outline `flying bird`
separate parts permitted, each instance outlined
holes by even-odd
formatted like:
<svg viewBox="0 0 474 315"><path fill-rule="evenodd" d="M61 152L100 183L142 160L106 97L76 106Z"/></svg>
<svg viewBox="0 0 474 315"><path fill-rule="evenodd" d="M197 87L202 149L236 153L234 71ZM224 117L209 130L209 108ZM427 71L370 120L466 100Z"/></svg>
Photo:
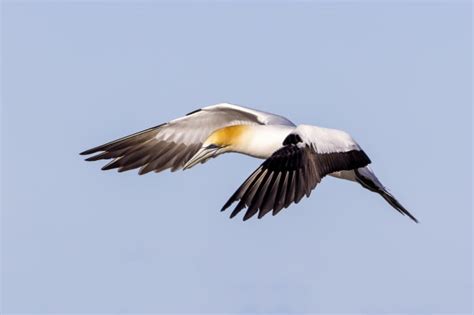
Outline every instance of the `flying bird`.
<svg viewBox="0 0 474 315"><path fill-rule="evenodd" d="M370 167L371 160L352 137L344 131L308 125L296 125L285 117L278 115L231 104L223 103L198 109L184 116L79 153L83 155L92 155L85 160L92 161L113 159L101 169L104 170L117 169L121 172L139 168L140 175L152 172L160 172L167 169L174 171L181 169L185 170L225 153L234 152L265 160L243 183L224 205L222 211L237 203L230 215L231 219L245 208L244 221L257 214L259 219L269 212L275 215L293 203L298 203L305 195L309 197L312 191L326 175L359 183L363 187L382 196L395 210L417 222L416 218L405 209L378 179Z"/></svg>

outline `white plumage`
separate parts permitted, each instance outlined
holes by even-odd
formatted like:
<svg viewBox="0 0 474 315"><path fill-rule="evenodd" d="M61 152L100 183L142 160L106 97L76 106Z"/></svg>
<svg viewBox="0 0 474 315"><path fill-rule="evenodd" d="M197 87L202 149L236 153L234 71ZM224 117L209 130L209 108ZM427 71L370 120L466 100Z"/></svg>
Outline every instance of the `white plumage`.
<svg viewBox="0 0 474 315"><path fill-rule="evenodd" d="M378 193L398 211L417 221L387 190L380 182L368 165L372 162L350 135L343 131L307 125L296 125L284 117L235 105L223 103L203 108L171 121L82 152L83 155L95 154L85 160L113 159L101 169L105 170L117 168L120 172L139 168L139 175L153 171L158 172L168 169L172 171L189 168L224 153L233 152L244 154L265 160L260 166L239 188L224 206L223 211L234 202L238 202L231 215L233 217L246 207L245 220L258 213L259 219L272 210L274 215L291 204L299 202L304 195L309 196L311 192L324 176L328 175L360 183L363 187Z"/></svg>

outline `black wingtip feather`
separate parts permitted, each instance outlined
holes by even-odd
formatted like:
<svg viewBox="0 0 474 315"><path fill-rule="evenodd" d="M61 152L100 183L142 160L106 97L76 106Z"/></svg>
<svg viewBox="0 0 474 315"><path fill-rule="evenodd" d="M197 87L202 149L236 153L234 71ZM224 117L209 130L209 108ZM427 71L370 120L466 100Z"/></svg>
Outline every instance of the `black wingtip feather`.
<svg viewBox="0 0 474 315"><path fill-rule="evenodd" d="M93 149L89 149L79 153L79 155L90 155L90 154L98 152L100 150L96 150L96 148L91 148Z"/></svg>
<svg viewBox="0 0 474 315"><path fill-rule="evenodd" d="M92 161L96 161L98 159L94 156L92 156L90 157L85 159L85 161L89 161L88 162Z"/></svg>
<svg viewBox="0 0 474 315"><path fill-rule="evenodd" d="M232 196L224 205L221 209L220 211L222 211L220 212L224 211L232 205L232 202L233 204L235 200Z"/></svg>
<svg viewBox="0 0 474 315"><path fill-rule="evenodd" d="M240 201L233 211L230 216L230 219L234 218L245 206L245 203L242 201Z"/></svg>

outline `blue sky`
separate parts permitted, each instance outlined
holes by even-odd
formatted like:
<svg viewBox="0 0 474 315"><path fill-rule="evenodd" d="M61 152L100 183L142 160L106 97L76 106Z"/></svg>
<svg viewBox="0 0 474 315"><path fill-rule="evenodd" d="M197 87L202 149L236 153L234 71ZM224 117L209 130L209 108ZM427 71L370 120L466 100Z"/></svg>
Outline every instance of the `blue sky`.
<svg viewBox="0 0 474 315"><path fill-rule="evenodd" d="M55 2L2 1L2 123L1 220L2 252L2 313L104 313L235 312L382 313L470 313L472 298L472 58L471 5L469 1L395 1L233 2L185 1ZM78 154L82 150L180 116L199 107L226 101L281 114L296 122L337 128L349 131L371 157L376 175L420 221L418 225L394 211L382 198L352 183L327 177L308 198L275 216L245 222L228 219L229 213L220 213L219 208L261 161L238 155L226 155L190 171L139 176L135 173L102 172L100 163L85 163Z"/></svg>

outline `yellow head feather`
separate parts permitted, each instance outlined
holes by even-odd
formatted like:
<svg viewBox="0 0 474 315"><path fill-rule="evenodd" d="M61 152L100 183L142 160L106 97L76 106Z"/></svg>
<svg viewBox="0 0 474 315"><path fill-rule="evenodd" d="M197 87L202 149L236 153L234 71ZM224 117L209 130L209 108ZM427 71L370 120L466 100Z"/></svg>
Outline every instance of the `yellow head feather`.
<svg viewBox="0 0 474 315"><path fill-rule="evenodd" d="M211 134L205 142L205 145L213 144L222 147L233 146L231 145L237 144L246 131L249 129L249 125L235 125L233 126L225 127L217 130Z"/></svg>

